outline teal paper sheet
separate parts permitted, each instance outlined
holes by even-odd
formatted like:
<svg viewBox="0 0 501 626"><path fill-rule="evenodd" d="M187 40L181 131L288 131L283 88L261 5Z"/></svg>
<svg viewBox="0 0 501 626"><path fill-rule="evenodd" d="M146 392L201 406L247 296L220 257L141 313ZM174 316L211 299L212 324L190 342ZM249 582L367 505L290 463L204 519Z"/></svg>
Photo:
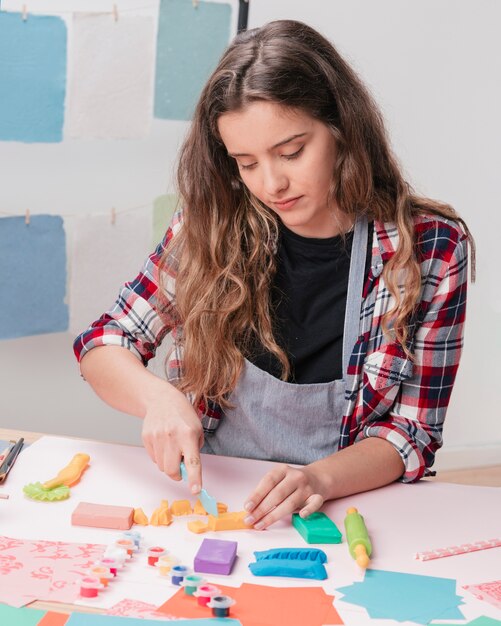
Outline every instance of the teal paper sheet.
<svg viewBox="0 0 501 626"><path fill-rule="evenodd" d="M4 604L0 604L0 624L3 626L36 626L45 614L46 610L40 610L25 608L16 608Z"/></svg>
<svg viewBox="0 0 501 626"><path fill-rule="evenodd" d="M460 620L465 618L457 606L463 603L462 598L456 594L456 583L455 579L450 579L369 569L366 573L363 582L357 582L352 585L336 589L344 594L343 601L364 607L371 618L392 619L399 621L412 621L422 624L426 624L435 619L445 619Z"/></svg>
<svg viewBox="0 0 501 626"><path fill-rule="evenodd" d="M0 141L39 142L62 142L66 88L66 69L67 29L63 19L53 16L39 16L28 13L27 19L23 20L21 13L11 13L0 11L0 68L1 86L0 109Z"/></svg>
<svg viewBox="0 0 501 626"><path fill-rule="evenodd" d="M227 4L201 1L195 9L192 0L161 0L160 6L157 45L154 117L163 119L190 120L192 116L202 88L211 73L215 68L230 38L231 5Z"/></svg>

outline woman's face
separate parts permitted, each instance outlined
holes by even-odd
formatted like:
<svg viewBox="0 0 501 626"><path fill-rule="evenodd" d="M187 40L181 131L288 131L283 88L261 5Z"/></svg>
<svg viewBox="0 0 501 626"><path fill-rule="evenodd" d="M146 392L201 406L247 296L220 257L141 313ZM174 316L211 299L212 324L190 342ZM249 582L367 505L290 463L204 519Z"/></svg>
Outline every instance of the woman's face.
<svg viewBox="0 0 501 626"><path fill-rule="evenodd" d="M252 194L277 214L282 221L289 229L302 236L324 238L335 235L351 226L349 218L340 213L335 202L329 203L328 197L334 175L337 150L335 139L327 126L299 109L286 108L278 104L264 101L255 101L241 110L224 114L218 120L219 131L229 155L235 159L243 182Z"/></svg>

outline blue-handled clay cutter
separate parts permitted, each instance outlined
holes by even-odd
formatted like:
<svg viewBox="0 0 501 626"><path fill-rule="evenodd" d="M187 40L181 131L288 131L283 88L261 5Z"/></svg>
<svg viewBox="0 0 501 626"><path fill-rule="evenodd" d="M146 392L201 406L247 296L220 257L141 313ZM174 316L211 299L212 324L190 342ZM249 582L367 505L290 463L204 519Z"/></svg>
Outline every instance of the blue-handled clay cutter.
<svg viewBox="0 0 501 626"><path fill-rule="evenodd" d="M218 510L217 503L216 499L209 495L205 488L202 488L199 494L198 494L202 505L207 512L212 515L218 517ZM186 482L188 481L187 471L183 460L180 464L180 471L182 479Z"/></svg>

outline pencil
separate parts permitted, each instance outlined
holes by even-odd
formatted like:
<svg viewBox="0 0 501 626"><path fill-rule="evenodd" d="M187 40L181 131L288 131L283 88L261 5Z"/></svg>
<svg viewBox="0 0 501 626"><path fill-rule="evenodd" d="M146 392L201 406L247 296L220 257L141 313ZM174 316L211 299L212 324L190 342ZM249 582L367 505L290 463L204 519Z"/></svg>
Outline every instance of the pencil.
<svg viewBox="0 0 501 626"><path fill-rule="evenodd" d="M7 445L2 451L0 454L0 465L2 464L12 449L15 443L16 442L11 440Z"/></svg>
<svg viewBox="0 0 501 626"><path fill-rule="evenodd" d="M17 458L23 447L24 443L24 438L21 437L15 444L10 451L7 457L0 467L0 483L3 483L14 464Z"/></svg>

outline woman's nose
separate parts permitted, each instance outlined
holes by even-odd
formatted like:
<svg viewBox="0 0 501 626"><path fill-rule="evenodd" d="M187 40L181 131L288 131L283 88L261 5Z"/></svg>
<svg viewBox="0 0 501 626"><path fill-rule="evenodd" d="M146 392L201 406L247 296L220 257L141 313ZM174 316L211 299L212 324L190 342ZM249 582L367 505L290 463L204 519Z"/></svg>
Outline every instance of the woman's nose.
<svg viewBox="0 0 501 626"><path fill-rule="evenodd" d="M274 166L263 167L263 184L265 192L271 199L275 199L284 191L288 188L289 184L288 178L281 168Z"/></svg>

